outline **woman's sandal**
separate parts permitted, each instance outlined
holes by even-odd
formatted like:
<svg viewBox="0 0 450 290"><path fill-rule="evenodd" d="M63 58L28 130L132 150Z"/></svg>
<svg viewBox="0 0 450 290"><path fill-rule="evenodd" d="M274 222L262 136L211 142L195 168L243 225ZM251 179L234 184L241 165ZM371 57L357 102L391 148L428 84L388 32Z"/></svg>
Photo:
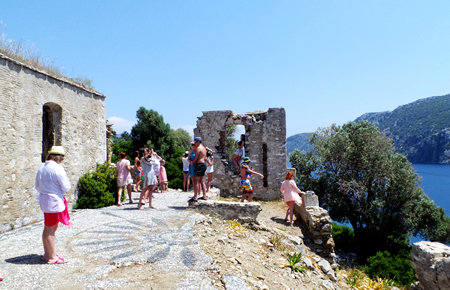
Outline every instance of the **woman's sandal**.
<svg viewBox="0 0 450 290"><path fill-rule="evenodd" d="M58 258L57 259L53 261L49 260L48 259L47 264L63 264L67 262L62 258L58 256Z"/></svg>

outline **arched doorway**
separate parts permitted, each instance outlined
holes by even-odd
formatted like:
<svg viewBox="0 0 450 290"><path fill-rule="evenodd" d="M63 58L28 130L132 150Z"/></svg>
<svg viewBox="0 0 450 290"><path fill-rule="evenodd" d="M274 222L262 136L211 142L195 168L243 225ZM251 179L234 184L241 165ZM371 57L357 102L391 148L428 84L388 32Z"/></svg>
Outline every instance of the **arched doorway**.
<svg viewBox="0 0 450 290"><path fill-rule="evenodd" d="M55 103L48 103L44 104L43 108L42 121L43 127L42 148L42 152L41 159L44 163L48 152L53 145L62 145L61 123L62 121L62 107Z"/></svg>

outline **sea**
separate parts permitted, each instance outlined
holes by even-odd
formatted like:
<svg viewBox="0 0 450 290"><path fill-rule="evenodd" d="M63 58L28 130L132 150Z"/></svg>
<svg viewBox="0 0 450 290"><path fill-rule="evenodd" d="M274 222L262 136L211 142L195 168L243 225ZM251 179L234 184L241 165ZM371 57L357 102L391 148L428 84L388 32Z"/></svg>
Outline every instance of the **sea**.
<svg viewBox="0 0 450 290"><path fill-rule="evenodd" d="M416 173L422 178L420 186L421 186L426 194L433 200L435 204L441 207L445 210L446 215L450 215L450 165L426 164L413 164Z"/></svg>
<svg viewBox="0 0 450 290"><path fill-rule="evenodd" d="M424 190L425 194L429 196L434 202L438 206L443 208L446 215L450 215L450 165L434 164L412 164L416 173L418 174L421 179L419 186ZM411 237L410 241L413 243L424 240L418 237ZM344 223L344 225L352 227L349 223Z"/></svg>
<svg viewBox="0 0 450 290"><path fill-rule="evenodd" d="M421 177L421 182L420 186L424 191L434 202L437 206L442 207L445 211L446 215L450 215L450 165L426 164L413 164L414 169L417 174ZM419 237L411 237L409 242L414 243L423 240Z"/></svg>

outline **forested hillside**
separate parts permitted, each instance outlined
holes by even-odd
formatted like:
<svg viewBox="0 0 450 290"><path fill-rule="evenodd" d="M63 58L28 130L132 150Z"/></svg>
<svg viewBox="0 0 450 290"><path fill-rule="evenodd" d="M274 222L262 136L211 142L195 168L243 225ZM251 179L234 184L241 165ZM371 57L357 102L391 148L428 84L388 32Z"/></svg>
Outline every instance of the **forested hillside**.
<svg viewBox="0 0 450 290"><path fill-rule="evenodd" d="M288 137L286 143L288 156L293 150L298 149L303 152L307 152L311 150L313 145L309 144L309 140L312 133L301 133Z"/></svg>
<svg viewBox="0 0 450 290"><path fill-rule="evenodd" d="M373 113L365 114L355 120L358 122L366 120L378 126L388 136L392 138L397 152L401 153L407 156L408 160L414 163L450 163L450 93L449 95L432 97L419 100L399 107L391 112Z"/></svg>
<svg viewBox="0 0 450 290"><path fill-rule="evenodd" d="M450 164L450 94L448 95L431 97L419 100L399 107L391 112L368 113L359 117L354 121L358 122L366 120L378 126L386 135L394 140L394 144L397 151L407 156L409 161L415 163L435 163ZM302 151L308 151L310 147L308 143L311 133L302 133L291 136L287 139L287 151L289 155L293 150L298 148Z"/></svg>

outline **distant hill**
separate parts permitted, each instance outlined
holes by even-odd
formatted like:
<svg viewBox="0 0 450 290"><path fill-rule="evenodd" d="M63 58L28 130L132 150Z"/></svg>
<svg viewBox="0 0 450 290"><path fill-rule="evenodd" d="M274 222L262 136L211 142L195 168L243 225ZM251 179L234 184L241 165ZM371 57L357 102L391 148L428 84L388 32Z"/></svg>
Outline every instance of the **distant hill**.
<svg viewBox="0 0 450 290"><path fill-rule="evenodd" d="M397 151L407 156L408 160L413 163L435 163L450 164L450 94L448 95L425 98L399 107L391 112L368 113L359 117L354 121L359 122L366 120L378 126L386 135L394 140L394 144ZM287 150L288 154L297 148L303 151L307 151L311 148L308 142L311 133L303 133L290 136L287 140Z"/></svg>
<svg viewBox="0 0 450 290"><path fill-rule="evenodd" d="M408 160L414 163L443 163L450 164L450 94L448 95L431 97L423 99L398 107L393 112L369 113L361 116L354 121L358 122L366 120L378 126L388 136L392 138L397 151L407 156Z"/></svg>
<svg viewBox="0 0 450 290"><path fill-rule="evenodd" d="M288 137L286 141L287 151L288 156L290 153L296 149L298 149L303 152L307 152L311 150L313 146L309 144L309 139L312 134L313 133L301 133Z"/></svg>

